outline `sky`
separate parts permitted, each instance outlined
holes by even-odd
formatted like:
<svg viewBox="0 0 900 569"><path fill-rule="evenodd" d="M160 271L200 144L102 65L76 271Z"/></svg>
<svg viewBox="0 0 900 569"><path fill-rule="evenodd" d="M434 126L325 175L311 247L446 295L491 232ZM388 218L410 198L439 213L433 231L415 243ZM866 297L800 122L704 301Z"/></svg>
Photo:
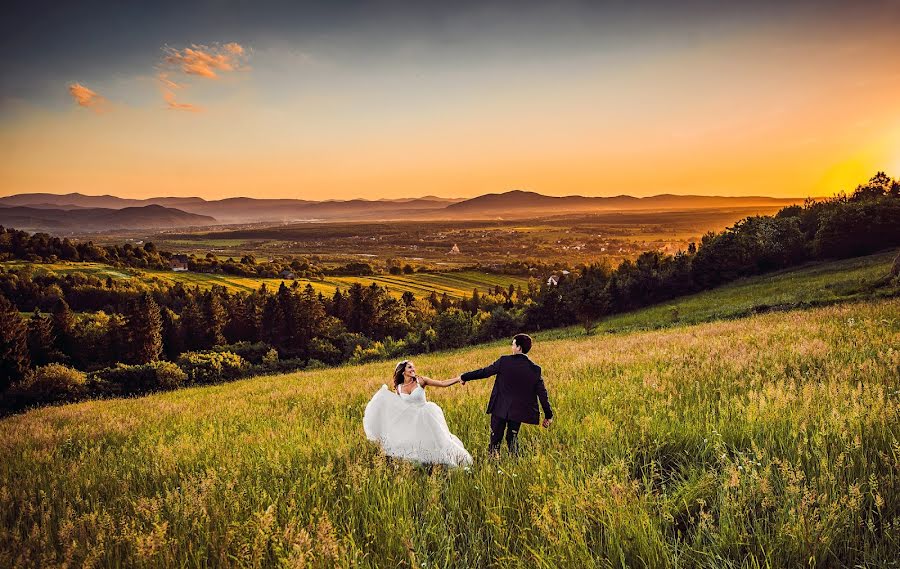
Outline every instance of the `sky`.
<svg viewBox="0 0 900 569"><path fill-rule="evenodd" d="M900 178L900 2L571 2L397 2L208 0L204 2L38 2L13 2L0 27L0 195L34 192L108 194L124 197L178 196L325 199L374 199L424 196L463 197L521 189L552 195L654 195L658 194L820 196L851 189L880 170Z"/></svg>

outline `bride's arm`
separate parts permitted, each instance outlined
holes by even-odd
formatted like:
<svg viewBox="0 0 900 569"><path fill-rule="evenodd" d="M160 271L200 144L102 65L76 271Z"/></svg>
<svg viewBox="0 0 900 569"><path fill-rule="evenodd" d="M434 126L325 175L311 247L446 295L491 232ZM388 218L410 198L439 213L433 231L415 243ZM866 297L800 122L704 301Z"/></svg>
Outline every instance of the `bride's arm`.
<svg viewBox="0 0 900 569"><path fill-rule="evenodd" d="M419 376L420 379L424 381L424 385L434 386L439 387L447 387L452 385L458 382L460 378L455 378L448 380L442 381L436 380L423 376Z"/></svg>

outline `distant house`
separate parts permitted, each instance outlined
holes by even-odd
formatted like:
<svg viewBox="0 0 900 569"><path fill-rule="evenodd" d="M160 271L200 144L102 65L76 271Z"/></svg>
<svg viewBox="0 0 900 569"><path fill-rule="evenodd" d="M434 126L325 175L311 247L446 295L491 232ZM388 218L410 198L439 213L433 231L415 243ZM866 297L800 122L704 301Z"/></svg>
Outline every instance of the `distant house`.
<svg viewBox="0 0 900 569"><path fill-rule="evenodd" d="M450 248L449 254L453 255L456 254L460 254L460 250L457 244L454 244L451 249Z"/></svg>
<svg viewBox="0 0 900 569"><path fill-rule="evenodd" d="M173 255L170 261L170 267L172 271L188 271L188 259L187 255L179 254L177 255Z"/></svg>
<svg viewBox="0 0 900 569"><path fill-rule="evenodd" d="M566 276L570 274L570 271L566 270L561 271L561 276L555 274L550 276L547 281L547 286L557 286L561 280L562 276Z"/></svg>
<svg viewBox="0 0 900 569"><path fill-rule="evenodd" d="M296 278L294 273L286 269L281 271L280 276L281 278L286 279L292 280Z"/></svg>

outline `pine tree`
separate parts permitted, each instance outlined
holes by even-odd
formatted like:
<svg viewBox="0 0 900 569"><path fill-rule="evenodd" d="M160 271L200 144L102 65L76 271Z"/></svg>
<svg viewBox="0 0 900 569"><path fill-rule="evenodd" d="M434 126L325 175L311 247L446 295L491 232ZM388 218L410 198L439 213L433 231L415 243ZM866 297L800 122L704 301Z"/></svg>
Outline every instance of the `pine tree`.
<svg viewBox="0 0 900 569"><path fill-rule="evenodd" d="M287 355L294 356L302 352L300 333L301 324L300 307L300 295L296 292L289 289L282 283L276 295L279 307L281 312L284 316L283 340L281 345L283 350Z"/></svg>
<svg viewBox="0 0 900 569"><path fill-rule="evenodd" d="M473 292L470 305L470 310L473 314L477 314L481 304L481 299L477 287L473 289Z"/></svg>
<svg viewBox="0 0 900 569"><path fill-rule="evenodd" d="M70 358L74 351L73 333L75 322L75 317L68 304L64 299L59 298L53 308L51 319L56 348L62 355L64 360Z"/></svg>
<svg viewBox="0 0 900 569"><path fill-rule="evenodd" d="M210 290L205 294L203 303L205 320L207 344L213 346L223 345L226 343L224 333L227 316L217 290Z"/></svg>
<svg viewBox="0 0 900 569"><path fill-rule="evenodd" d="M310 347L312 340L322 332L322 324L326 315L324 307L320 302L312 286L308 283L298 299L297 310L297 320L298 328L297 343L301 356L307 361L310 357Z"/></svg>
<svg viewBox="0 0 900 569"><path fill-rule="evenodd" d="M352 332L362 332L365 327L365 306L365 290L360 283L355 283L349 288L348 295L349 306L348 313L347 328Z"/></svg>
<svg viewBox="0 0 900 569"><path fill-rule="evenodd" d="M140 298L130 304L126 316L126 324L127 336L129 344L130 358L134 363L142 364L158 360L162 353L163 344L162 339L162 321L159 306L149 294L144 293Z"/></svg>
<svg viewBox="0 0 900 569"><path fill-rule="evenodd" d="M350 308L349 302L346 295L337 287L331 301L329 309L329 314L337 318L346 323L349 320Z"/></svg>
<svg viewBox="0 0 900 569"><path fill-rule="evenodd" d="M16 307L4 295L0 293L0 392L4 391L12 384L22 379L26 373L30 364L27 343L27 327Z"/></svg>
<svg viewBox="0 0 900 569"><path fill-rule="evenodd" d="M183 332L178 315L170 309L166 307L161 309L163 350L167 359L174 361L179 355L185 351Z"/></svg>
<svg viewBox="0 0 900 569"><path fill-rule="evenodd" d="M188 294L185 304L180 317L181 331L185 349L190 350L203 349L207 347L205 330L202 321L203 317L196 300L195 294Z"/></svg>
<svg viewBox="0 0 900 569"><path fill-rule="evenodd" d="M44 365L54 361L54 340L52 324L49 318L41 315L40 310L36 307L28 323L28 348L32 365L37 366Z"/></svg>
<svg viewBox="0 0 900 569"><path fill-rule="evenodd" d="M276 296L269 296L266 300L266 304L263 310L263 315L262 320L265 324L261 330L261 336L267 343L277 348L280 354L283 355L287 353L288 345L288 336L287 319Z"/></svg>
<svg viewBox="0 0 900 569"><path fill-rule="evenodd" d="M245 301L245 297L239 293L232 295L226 295L225 300L225 309L228 316L228 320L223 332L227 343L233 343L243 341L250 341L252 333L252 325L249 321L249 317L248 306Z"/></svg>

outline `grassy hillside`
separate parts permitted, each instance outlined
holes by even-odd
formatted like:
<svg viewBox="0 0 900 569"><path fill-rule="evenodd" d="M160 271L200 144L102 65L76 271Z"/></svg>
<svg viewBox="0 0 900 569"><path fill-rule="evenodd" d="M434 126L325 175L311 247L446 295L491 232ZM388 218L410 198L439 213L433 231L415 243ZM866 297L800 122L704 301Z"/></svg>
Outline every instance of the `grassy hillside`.
<svg viewBox="0 0 900 569"><path fill-rule="evenodd" d="M531 567L704 567L891 566L900 542L900 299L886 299L657 330L541 339L531 355L543 365L558 419L550 429L523 428L523 458L495 463L485 457L488 417L483 413L491 380L429 391L429 398L441 405L451 428L474 453L476 464L469 470L428 469L386 460L364 438L360 422L366 401L390 377L392 362L260 378L133 399L92 402L40 410L0 420L0 565L202 566ZM447 377L491 360L506 349L505 343L416 358L418 369L434 377Z"/></svg>
<svg viewBox="0 0 900 569"><path fill-rule="evenodd" d="M321 280L298 279L302 287L309 283L318 291L331 296L338 287L345 291L356 281L366 286L374 282L387 288L396 295L409 291L421 297L429 295L431 291L457 298L471 296L474 287L483 293L497 285L506 288L510 285L527 287L528 279L520 276L490 274L472 271L441 273L416 273L408 275L376 275L369 277L329 276ZM231 275L118 268L99 263L77 263L61 262L49 264L31 264L37 270L46 270L61 273L81 272L95 275L104 279L109 276L114 279L139 278L149 281L156 278L169 283L180 282L192 287L210 288L216 285L225 287L232 291L254 291L263 283L276 290L281 283L292 284L292 280L245 277ZM7 268L20 267L30 263L19 261L0 263Z"/></svg>
<svg viewBox="0 0 900 569"><path fill-rule="evenodd" d="M676 324L697 323L726 318L738 317L757 312L823 305L881 296L896 295L900 290L887 281L896 250L890 250L872 255L830 262L818 262L763 275L745 278L711 290L675 299L639 310L610 317L600 323L597 331L621 331L652 328Z"/></svg>

